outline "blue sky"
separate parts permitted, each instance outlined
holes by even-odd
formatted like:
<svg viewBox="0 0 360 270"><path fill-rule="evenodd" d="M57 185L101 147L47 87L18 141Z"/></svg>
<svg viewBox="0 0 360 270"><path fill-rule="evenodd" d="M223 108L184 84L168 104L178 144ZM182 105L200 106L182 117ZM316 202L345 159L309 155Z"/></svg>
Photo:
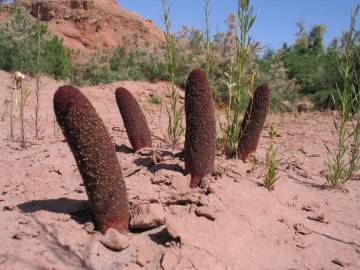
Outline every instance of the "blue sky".
<svg viewBox="0 0 360 270"><path fill-rule="evenodd" d="M334 37L340 36L343 31L347 29L350 22L350 14L360 0L250 0L250 3L254 6L257 17L252 34L255 39L260 41L262 45L276 49L282 46L283 42L291 44L294 40L294 33L297 31L296 22L300 20L304 22L306 30L310 30L312 25L322 23L327 26L325 37L325 42L328 44ZM173 26L173 32L178 30L184 25L204 29L204 0L168 0L171 4L171 15ZM153 20L156 24L162 28L160 16L161 12L161 0L118 0L121 6L129 10L134 11L140 14L145 18ZM219 31L226 31L227 27L224 21L231 11L236 12L237 0L210 0L210 18L212 33Z"/></svg>

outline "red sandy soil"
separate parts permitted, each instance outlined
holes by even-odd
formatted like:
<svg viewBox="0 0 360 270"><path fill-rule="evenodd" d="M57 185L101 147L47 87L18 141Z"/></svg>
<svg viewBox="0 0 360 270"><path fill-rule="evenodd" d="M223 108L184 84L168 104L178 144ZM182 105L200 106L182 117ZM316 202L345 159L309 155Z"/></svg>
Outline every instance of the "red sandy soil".
<svg viewBox="0 0 360 270"><path fill-rule="evenodd" d="M34 97L33 91L26 105L26 131L28 142L26 149L21 148L19 142L9 140L9 114L0 123L0 240L0 269L288 269L360 269L360 181L352 180L346 184L347 191L328 190L321 187L326 181L323 172L326 155L324 144L334 147L334 141L331 134L332 118L330 113L305 113L301 115L270 115L262 134L257 154L258 163L252 171L252 164L236 160L226 160L219 152L216 158L217 177L211 177L205 189L188 189L190 177L182 174L184 163L175 157L165 155L165 160L154 165L150 157L125 152L122 144L130 147L114 97L116 87L123 86L133 93L144 111L153 135L154 146L175 153L181 151L182 145L175 149L169 148L163 139L167 128L167 119L164 99L162 106L151 104L147 101L152 94L166 96L168 84L163 82L155 83L123 81L112 84L81 88L103 119L118 149L118 158L123 168L127 187L128 197L131 203L154 204L163 209L167 224L151 230L128 233L129 247L120 252L111 251L100 242L101 235L93 231L86 194L72 154L54 120L52 101L54 91L64 83L43 77L41 81L41 126L44 130L40 140L34 140L31 126L33 113ZM275 140L281 160L279 178L274 191L270 192L260 185L264 178L264 165L270 122L277 122L279 135ZM10 97L12 87L10 74L0 71L1 84L0 89L1 104ZM24 81L24 87L34 91L34 79ZM15 135L19 136L19 120L15 119ZM171 238L166 227L175 235L180 238ZM2 117L6 106L2 104L0 117ZM14 113L18 118L18 107ZM203 211L207 217L200 216Z"/></svg>

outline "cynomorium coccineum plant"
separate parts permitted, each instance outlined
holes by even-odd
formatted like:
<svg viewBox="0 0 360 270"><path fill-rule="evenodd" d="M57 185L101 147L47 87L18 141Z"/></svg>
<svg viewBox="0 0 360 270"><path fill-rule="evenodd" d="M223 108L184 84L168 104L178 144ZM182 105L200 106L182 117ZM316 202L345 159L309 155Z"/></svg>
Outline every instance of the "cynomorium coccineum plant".
<svg viewBox="0 0 360 270"><path fill-rule="evenodd" d="M241 125L241 132L239 135L239 142L237 152L238 158L239 158L245 161L250 154L256 151L259 140L269 107L270 99L270 90L268 85L264 84L256 89L250 101Z"/></svg>
<svg viewBox="0 0 360 270"><path fill-rule="evenodd" d="M145 147L152 147L152 142L151 135L147 124L146 119L140 107L135 99L129 91L121 87L116 89L116 99L127 133L129 140L134 151L137 151Z"/></svg>
<svg viewBox="0 0 360 270"><path fill-rule="evenodd" d="M54 98L54 107L56 118L71 149L82 177L95 219L96 227L104 234L109 227L115 229L121 232L127 230L129 217L128 208L128 204L125 184L122 173L122 169L117 159L114 146L103 122L87 98L77 89L71 86L62 86L56 92Z"/></svg>
<svg viewBox="0 0 360 270"><path fill-rule="evenodd" d="M216 133L214 109L212 102L212 94L207 77L202 69L195 69L189 76L186 87L185 100L186 125L185 142L185 150L184 154L185 162L185 168L186 172L191 174L191 178L190 187L195 187L199 185L203 177L213 172L215 156L215 139Z"/></svg>

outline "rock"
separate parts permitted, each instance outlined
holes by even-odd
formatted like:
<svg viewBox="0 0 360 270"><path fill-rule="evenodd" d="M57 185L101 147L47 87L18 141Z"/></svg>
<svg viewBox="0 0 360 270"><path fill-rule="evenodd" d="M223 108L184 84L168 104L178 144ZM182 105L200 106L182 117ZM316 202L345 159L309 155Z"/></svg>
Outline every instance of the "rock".
<svg viewBox="0 0 360 270"><path fill-rule="evenodd" d="M143 267L149 262L152 261L155 255L155 252L149 248L141 247L140 247L137 252L137 264Z"/></svg>
<svg viewBox="0 0 360 270"><path fill-rule="evenodd" d="M328 224L329 222L325 220L325 215L323 214L319 215L311 216L306 217L310 220L316 221L322 223Z"/></svg>
<svg viewBox="0 0 360 270"><path fill-rule="evenodd" d="M71 215L67 214L64 214L60 213L56 216L56 220L63 222L66 222L70 220L71 219Z"/></svg>
<svg viewBox="0 0 360 270"><path fill-rule="evenodd" d="M39 19L43 20L44 21L50 21L53 17L54 19L55 14L54 12L49 5L49 4L44 1L40 2L38 2L33 4L31 7L31 15L37 18L39 15Z"/></svg>
<svg viewBox="0 0 360 270"><path fill-rule="evenodd" d="M83 188L79 186L80 187L77 187L73 190L76 192L82 194L80 193L84 193L84 189Z"/></svg>
<svg viewBox="0 0 360 270"><path fill-rule="evenodd" d="M40 234L40 232L30 227L27 227L23 226L22 228L17 231L17 232L13 234L11 238L16 240L20 240L26 238L35 238L39 236Z"/></svg>
<svg viewBox="0 0 360 270"><path fill-rule="evenodd" d="M175 269L175 268L178 263L178 257L174 252L169 250L164 253L161 260L161 269L166 270L171 270Z"/></svg>
<svg viewBox="0 0 360 270"><path fill-rule="evenodd" d="M150 229L158 227L165 224L165 214L163 209L161 205L156 203L152 204L140 204L132 206L129 211L130 213L130 220L129 227L132 229Z"/></svg>
<svg viewBox="0 0 360 270"><path fill-rule="evenodd" d="M151 183L155 185L159 185L163 184L167 185L171 185L172 181L168 178L160 177L158 177L155 176L151 178Z"/></svg>
<svg viewBox="0 0 360 270"><path fill-rule="evenodd" d="M3 211L13 211L15 208L15 206L11 205L7 205L3 207Z"/></svg>
<svg viewBox="0 0 360 270"><path fill-rule="evenodd" d="M204 217L210 220L214 221L216 217L215 216L215 209L211 207L205 206L203 207L198 207L195 211L196 215L202 217Z"/></svg>
<svg viewBox="0 0 360 270"><path fill-rule="evenodd" d="M350 264L343 261L337 258L336 258L331 261L332 263L337 265L341 267L345 267L350 265Z"/></svg>
<svg viewBox="0 0 360 270"><path fill-rule="evenodd" d="M125 235L120 233L114 229L110 228L106 231L105 235L102 235L100 241L103 245L111 250L116 251L121 251L127 248L129 245L128 237Z"/></svg>
<svg viewBox="0 0 360 270"><path fill-rule="evenodd" d="M309 212L310 212L314 211L313 207L310 205L304 205L302 208L302 210Z"/></svg>
<svg viewBox="0 0 360 270"><path fill-rule="evenodd" d="M94 224L92 222L88 222L84 224L84 229L88 234L92 234L96 233Z"/></svg>
<svg viewBox="0 0 360 270"><path fill-rule="evenodd" d="M297 233L301 234L302 235L307 235L312 233L312 230L309 229L302 224L300 223L296 223L298 224L294 224L293 227Z"/></svg>

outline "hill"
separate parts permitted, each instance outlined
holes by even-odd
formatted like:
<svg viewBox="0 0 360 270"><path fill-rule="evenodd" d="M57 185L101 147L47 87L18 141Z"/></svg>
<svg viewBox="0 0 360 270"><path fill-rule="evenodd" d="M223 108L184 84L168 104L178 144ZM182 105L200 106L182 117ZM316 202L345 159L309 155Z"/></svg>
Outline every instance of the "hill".
<svg viewBox="0 0 360 270"><path fill-rule="evenodd" d="M64 40L64 45L69 48L86 52L91 52L98 48L108 50L123 45L127 45L133 48L145 45L151 48L164 40L163 31L150 20L148 20L136 13L128 11L118 5L115 0L42 0L26 0L21 1L33 17L39 17L46 22L50 31Z"/></svg>

